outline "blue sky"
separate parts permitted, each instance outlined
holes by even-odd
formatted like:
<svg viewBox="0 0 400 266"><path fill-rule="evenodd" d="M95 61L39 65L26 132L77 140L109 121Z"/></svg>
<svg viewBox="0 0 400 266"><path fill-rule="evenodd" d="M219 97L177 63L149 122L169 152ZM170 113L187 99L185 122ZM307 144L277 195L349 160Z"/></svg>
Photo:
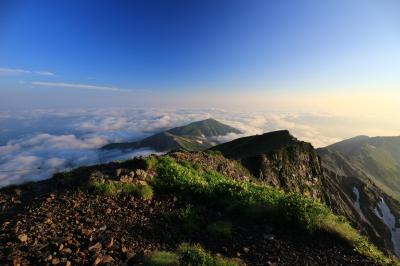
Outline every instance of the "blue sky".
<svg viewBox="0 0 400 266"><path fill-rule="evenodd" d="M400 87L400 2L393 0L281 1L95 1L14 1L0 0L0 104L6 108L12 108L18 102L24 106L45 107L52 102L61 105L67 101L76 105L90 106L94 98L101 98L96 104L112 104L120 102L142 104L160 95L170 94L165 98L177 105L180 95L191 95L190 100L195 102L201 92L208 98L214 93L263 93L271 91L304 93L312 91L334 93L338 90L357 89L371 89L377 92ZM207 103L207 98L197 103L202 106ZM164 101L160 99L152 105L161 105Z"/></svg>

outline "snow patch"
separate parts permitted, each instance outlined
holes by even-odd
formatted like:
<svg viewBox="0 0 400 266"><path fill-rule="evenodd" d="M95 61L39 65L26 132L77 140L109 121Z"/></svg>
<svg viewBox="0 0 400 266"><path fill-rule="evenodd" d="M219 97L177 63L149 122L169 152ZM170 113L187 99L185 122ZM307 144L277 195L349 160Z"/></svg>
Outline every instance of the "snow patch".
<svg viewBox="0 0 400 266"><path fill-rule="evenodd" d="M354 186L352 190L356 197L355 206L357 209L357 210L361 211L360 203L359 199L360 201L360 197L359 190L358 191L357 187Z"/></svg>
<svg viewBox="0 0 400 266"><path fill-rule="evenodd" d="M397 256L400 256L400 228L396 228L396 219L394 215L392 214L390 209L386 203L385 202L383 198L382 197L379 203L378 201L378 205L374 210L376 215L382 220L389 229L391 233L391 237L394 248L394 250Z"/></svg>

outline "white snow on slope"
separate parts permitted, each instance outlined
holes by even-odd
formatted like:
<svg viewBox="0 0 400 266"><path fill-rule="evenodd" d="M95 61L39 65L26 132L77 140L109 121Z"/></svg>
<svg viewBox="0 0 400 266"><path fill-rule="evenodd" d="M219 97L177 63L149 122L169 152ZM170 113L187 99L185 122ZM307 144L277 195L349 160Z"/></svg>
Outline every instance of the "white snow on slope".
<svg viewBox="0 0 400 266"><path fill-rule="evenodd" d="M378 205L375 209L375 213L379 218L383 220L383 221L389 229L391 233L393 246L394 246L394 250L397 256L400 256L400 228L396 228L396 219L394 215L392 214L390 209L385 202L383 198L381 198L381 200L378 204Z"/></svg>

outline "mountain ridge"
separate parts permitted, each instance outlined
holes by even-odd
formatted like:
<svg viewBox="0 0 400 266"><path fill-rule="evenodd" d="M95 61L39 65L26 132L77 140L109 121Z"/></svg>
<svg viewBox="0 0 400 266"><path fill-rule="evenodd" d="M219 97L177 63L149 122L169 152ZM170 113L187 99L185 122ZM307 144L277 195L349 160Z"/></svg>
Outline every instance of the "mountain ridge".
<svg viewBox="0 0 400 266"><path fill-rule="evenodd" d="M399 245L400 237L393 235L392 230L400 230L398 224L388 225L383 216L382 212L385 208L389 216L395 215L396 220L400 218L400 213L397 207L399 203L375 185L374 181L362 174L363 171L354 166L345 156L331 148L321 149L316 149L309 143L298 140L287 131L284 130L241 138L212 147L210 150L219 151L226 157L239 160L252 174L255 178L275 187L279 187L286 192L295 192L308 196L325 203L335 212L348 218L358 228L368 235L373 242L390 253L399 255ZM343 141L336 145L333 143L332 147L342 147L347 150L350 144L356 145L371 138L364 136L359 136L348 140Z"/></svg>
<svg viewBox="0 0 400 266"><path fill-rule="evenodd" d="M145 148L151 148L158 152L163 152L173 150L180 150L199 151L204 150L210 147L215 143L217 143L216 137L226 135L230 133L239 134L242 132L230 126L224 124L212 118L208 118L208 119L197 121L181 126L173 128L160 132L138 141L133 142L113 143L106 145L101 148L103 150L110 150L117 149L121 150Z"/></svg>
<svg viewBox="0 0 400 266"><path fill-rule="evenodd" d="M259 218L259 213L269 212L268 223L274 221L276 214L287 222L294 222L303 229L321 224L341 234L341 230L354 232L341 237L351 239L352 243L362 250L361 254L368 255L383 261L388 261L366 241L361 246L353 236L358 234L340 219L327 214L332 210L334 214L343 215L357 228L388 255L399 254L400 242L400 209L398 202L385 192L375 185L374 181L347 158L354 152L346 150L351 146L359 147L360 143L372 139L365 136L359 136L342 142L329 148L315 149L310 143L299 140L287 130L279 130L258 135L243 137L202 150L208 146L199 142L207 137L213 138L224 133L237 133L238 131L213 119L207 119L157 133L139 142L122 143L124 149L138 148L142 145L152 145L154 149L169 151L166 155L152 155L123 162L115 162L104 165L80 168L68 173L57 174L53 179L36 184L0 189L0 201L4 203L5 217L24 210L18 208L14 201L25 203L35 219L43 216L42 210L30 205L30 200L40 204L36 197L46 191L44 199L46 212L50 208L59 216L58 208L67 213L57 202L66 202L68 209L82 198L92 203L101 213L109 211L100 206L103 199L120 209L120 199L132 197L143 197L144 201L134 201L136 205L149 211L147 215L138 219L152 218L151 211L154 207L160 211L157 218L168 224L160 215L165 211L156 207L158 201L180 212L179 202L184 199L188 207L193 203L193 197L197 194L201 209L224 207L217 212L234 212L247 210L246 204L256 204L239 216L254 215ZM19 230L19 235L12 237L0 235L17 250L21 247L18 243L13 242L15 237L25 239L26 235ZM33 232L23 226L22 232L30 232L28 239L43 229L37 229ZM178 201L178 207L165 200L166 195L175 197L173 202ZM88 233L105 245L101 235ZM207 245L208 240L196 235L195 239ZM210 221L215 220L215 213L208 212L207 217ZM64 220L58 222L72 230L76 225L67 225ZM154 193L161 193L155 202L151 201ZM53 205L54 193L62 193ZM90 213L96 210L85 208L79 211ZM121 233L118 228L112 232L120 237ZM252 255L247 261L258 261ZM341 147L346 148L345 152L336 151ZM320 220L319 215L323 215L328 220ZM331 228L332 223L342 229ZM126 256L118 254L118 261ZM355 151L366 151L363 146ZM111 254L103 252L102 258ZM139 261L147 256L139 255ZM246 230L245 234L257 233ZM125 203L130 206L132 198ZM93 248L85 242L84 247ZM78 261L90 262L91 260L83 259ZM115 217L110 218L113 222L117 222ZM22 199L20 189L24 189ZM366 150L371 151L370 143ZM81 192L74 195L76 189ZM169 243L162 242L163 247ZM205 197L212 201L204 201Z"/></svg>

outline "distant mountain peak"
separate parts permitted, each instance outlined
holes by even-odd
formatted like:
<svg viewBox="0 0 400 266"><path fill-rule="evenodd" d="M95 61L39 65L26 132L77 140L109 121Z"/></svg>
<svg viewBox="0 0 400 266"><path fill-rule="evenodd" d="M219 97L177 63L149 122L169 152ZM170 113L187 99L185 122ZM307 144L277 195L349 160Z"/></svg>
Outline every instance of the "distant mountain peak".
<svg viewBox="0 0 400 266"><path fill-rule="evenodd" d="M197 151L204 150L218 143L215 137L226 135L230 133L240 134L241 132L235 128L224 124L212 118L197 121L181 126L169 129L165 131L158 133L139 141L134 142L116 143L109 144L101 148L104 150L118 149L122 150L144 148L151 148L159 152L175 150L182 150Z"/></svg>

